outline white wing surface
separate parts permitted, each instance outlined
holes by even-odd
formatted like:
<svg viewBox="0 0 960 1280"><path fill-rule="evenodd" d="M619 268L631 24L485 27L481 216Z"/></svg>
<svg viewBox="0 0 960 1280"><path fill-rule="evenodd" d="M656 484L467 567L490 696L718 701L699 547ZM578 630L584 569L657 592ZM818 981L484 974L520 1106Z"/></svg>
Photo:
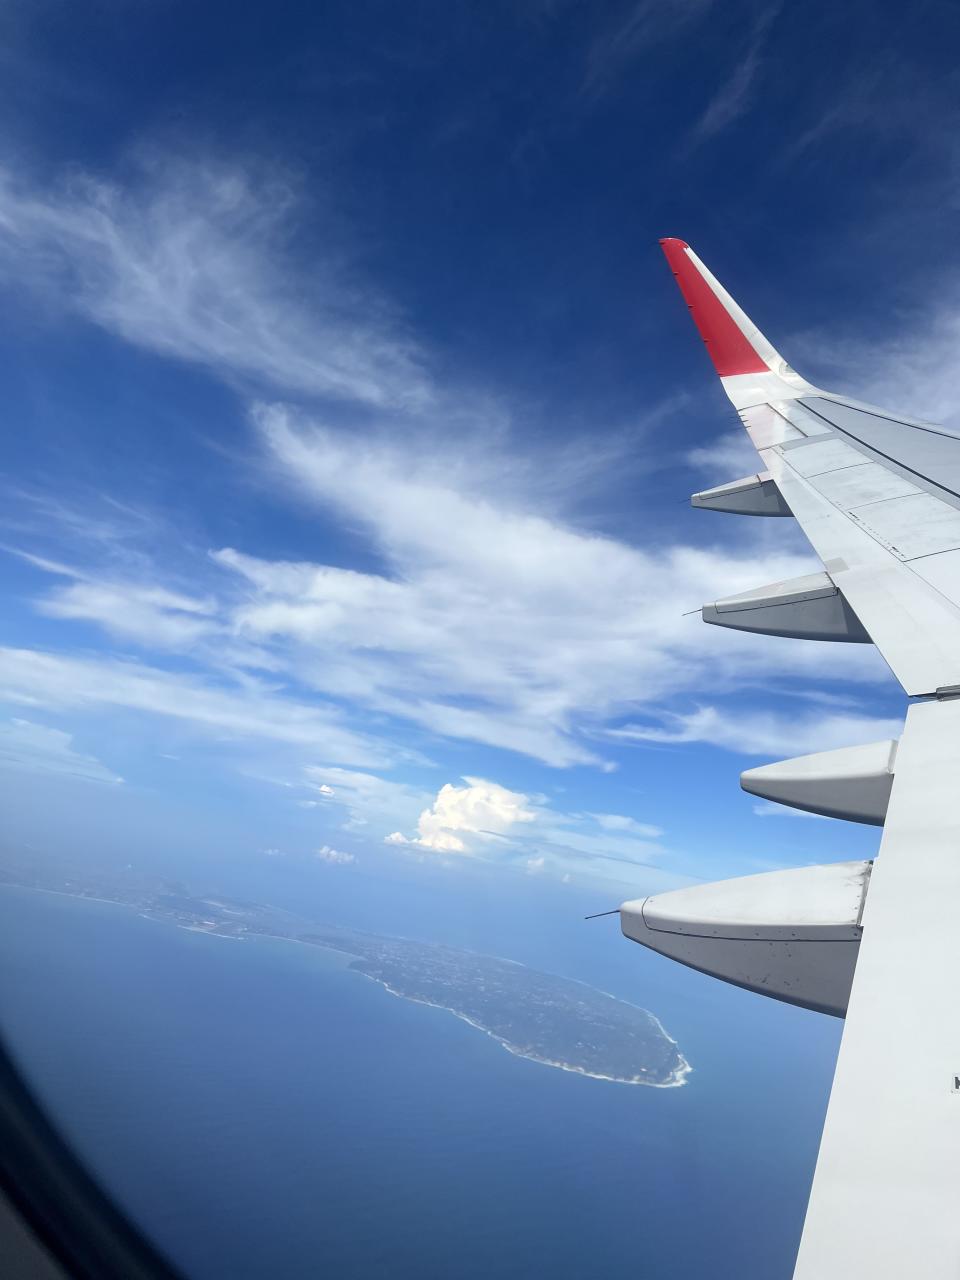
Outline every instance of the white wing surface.
<svg viewBox="0 0 960 1280"><path fill-rule="evenodd" d="M960 436L942 428L917 422L816 388L794 373L682 240L664 240L662 246L725 388L774 482L824 564L825 569L908 694L918 696L960 687Z"/></svg>
<svg viewBox="0 0 960 1280"><path fill-rule="evenodd" d="M717 603L706 620L753 630L874 642L912 702L899 746L880 744L873 754L834 752L756 771L751 790L785 776L805 808L842 814L844 787L874 786L874 810L857 820L885 822L880 849L854 928L860 942L839 1058L794 1280L958 1280L960 1273L960 792L960 435L815 388L790 368L684 242L669 238L661 245L725 388L763 461L759 475L696 495L693 504L760 516L793 513L824 564L824 573ZM624 933L669 955L664 939L670 894L620 909ZM806 921L784 950L777 997L817 1007L816 992L785 993L803 947L826 946ZM683 962L718 973L720 964L695 958ZM724 937L734 938L739 923L723 920ZM829 915L828 904L813 911L814 925Z"/></svg>

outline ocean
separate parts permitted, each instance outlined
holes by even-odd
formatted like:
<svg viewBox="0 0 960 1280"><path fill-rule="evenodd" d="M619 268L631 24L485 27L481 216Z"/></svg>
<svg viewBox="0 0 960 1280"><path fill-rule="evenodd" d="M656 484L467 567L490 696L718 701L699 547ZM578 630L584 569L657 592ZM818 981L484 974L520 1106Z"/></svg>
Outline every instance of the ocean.
<svg viewBox="0 0 960 1280"><path fill-rule="evenodd" d="M419 1280L542 1277L564 1280L609 1273L670 1280L787 1280L791 1275L840 1024L687 975L663 980L657 1004L638 993L634 998L658 1015L695 1068L687 1086L663 1090L591 1080L518 1058L447 1012L400 999L346 968L345 956L279 940L233 941L177 928L114 905L5 886L0 891L0 1029L32 1084L90 1166L176 1264L198 1280L413 1277ZM676 996L692 978L697 999Z"/></svg>

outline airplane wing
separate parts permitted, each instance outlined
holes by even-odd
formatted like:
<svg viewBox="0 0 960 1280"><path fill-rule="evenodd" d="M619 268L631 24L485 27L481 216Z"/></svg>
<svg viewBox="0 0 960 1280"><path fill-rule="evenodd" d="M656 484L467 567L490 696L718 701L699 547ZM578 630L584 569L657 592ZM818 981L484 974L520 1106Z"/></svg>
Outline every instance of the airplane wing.
<svg viewBox="0 0 960 1280"><path fill-rule="evenodd" d="M816 812L884 826L877 861L799 869L662 894L620 908L625 935L716 976L809 1007L847 1015L794 1280L957 1279L960 1275L960 748L960 435L817 388L793 372L683 240L660 242L721 381L763 462L758 474L694 495L693 505L751 515L794 516L823 563L823 572L704 606L705 621L773 634L874 643L911 699L902 739L775 763L743 774L745 790Z"/></svg>

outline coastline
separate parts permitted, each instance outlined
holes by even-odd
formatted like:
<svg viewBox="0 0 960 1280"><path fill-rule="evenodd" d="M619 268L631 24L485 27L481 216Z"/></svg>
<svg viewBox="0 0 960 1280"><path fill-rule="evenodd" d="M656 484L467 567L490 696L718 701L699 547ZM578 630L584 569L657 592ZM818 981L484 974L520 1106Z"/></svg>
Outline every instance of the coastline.
<svg viewBox="0 0 960 1280"><path fill-rule="evenodd" d="M680 1051L676 1040L668 1035L655 1015L644 1009L656 1023L663 1036L677 1048L680 1063L665 1081L648 1080L641 1077L618 1077L595 1072L558 1060L549 1059L523 1050L500 1036L496 1032L471 1018L455 1008L406 994L394 988L387 982L358 968L350 970L368 979L399 999L448 1012L468 1025L483 1032L513 1056L583 1077L612 1083L664 1089L684 1087L693 1068Z"/></svg>
<svg viewBox="0 0 960 1280"><path fill-rule="evenodd" d="M656 1015L641 1006L635 1006L654 1022L659 1033L676 1048L679 1063L663 1081L645 1079L641 1076L623 1077L596 1072L561 1060L547 1058L524 1050L456 1008L408 994L395 988L386 981L359 968L351 969L346 965L345 970L359 974L378 985L395 997L413 1003L445 1011L488 1036L513 1056L586 1078L614 1083L664 1089L684 1087L693 1068L679 1049L679 1043L669 1035ZM338 948L331 943L310 941L300 938L268 933L251 932L243 936L220 932L216 929L182 923L141 909L135 904L124 901L33 886L4 882L13 888L126 908L135 912L140 918L174 926L185 931L240 942L262 939L298 944L355 959L354 953ZM565 979L577 983L619 1002L618 998L579 979ZM520 961L507 960L521 969L525 967Z"/></svg>

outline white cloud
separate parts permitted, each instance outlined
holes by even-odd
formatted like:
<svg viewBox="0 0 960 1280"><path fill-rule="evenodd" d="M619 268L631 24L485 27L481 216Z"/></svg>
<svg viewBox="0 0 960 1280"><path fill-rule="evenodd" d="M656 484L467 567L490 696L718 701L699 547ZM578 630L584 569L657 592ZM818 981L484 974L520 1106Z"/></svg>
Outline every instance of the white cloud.
<svg viewBox="0 0 960 1280"><path fill-rule="evenodd" d="M466 786L458 787L448 783L442 787L432 805L421 812L417 825L417 845L444 852L470 852L470 836L483 838L492 835L501 835L518 823L533 822L536 816L528 806L528 797L491 782L476 778L465 778Z"/></svg>
<svg viewBox="0 0 960 1280"><path fill-rule="evenodd" d="M51 617L94 621L116 636L137 641L155 648L171 648L188 647L202 638L215 634L219 627L206 615L212 611L210 603L185 597L158 587L145 587L134 584L79 581L53 591L38 604L39 611Z"/></svg>
<svg viewBox="0 0 960 1280"><path fill-rule="evenodd" d="M0 767L15 767L35 772L63 774L89 781L116 784L124 780L93 756L79 752L74 748L72 735L62 730L34 723L24 719L16 718L0 723Z"/></svg>
<svg viewBox="0 0 960 1280"><path fill-rule="evenodd" d="M887 679L873 650L813 646L708 629L682 614L704 600L818 567L813 556L671 545L633 546L583 530L546 508L549 489L529 458L511 453L502 409L489 402L485 451L472 450L439 416L445 401L423 372L423 360L390 307L331 249L314 269L317 302L306 304L283 244L299 201L294 186L271 175L243 176L222 164L144 160L127 191L84 178L42 193L8 177L0 183L0 269L55 296L88 320L141 347L205 365L220 375L378 407L431 410L403 443L325 430L281 406L256 408L254 418L277 476L323 506L379 557L379 573L275 560L224 547L180 590L157 574L80 570L33 556L35 567L68 578L36 601L47 617L95 622L111 635L192 663L190 674L115 659L0 650L0 690L25 705L124 709L175 718L215 737L283 742L335 765L312 765L306 776L320 803L341 805L349 828L367 824L430 848L459 853L531 820L518 792L520 810L507 820L475 779L431 793L338 764L387 767L400 752L351 726L371 712L411 723L427 733L508 748L553 765L600 764L605 726L624 717L658 716L652 727L630 726L617 739L769 744L784 737L783 725L743 722L735 735L698 715L664 720L658 708L708 686L719 694L772 679ZM659 828L624 817L555 815L537 825L571 856L635 860L658 855ZM596 52L599 80L657 35L657 7L642 0ZM691 453L692 465L719 469L716 482L754 470L758 462L743 435ZM567 483L573 465L561 451L549 472ZM595 473L602 445L576 467ZM692 2L681 20L706 10L706 2Z"/></svg>
<svg viewBox="0 0 960 1280"><path fill-rule="evenodd" d="M632 832L600 831L589 825L585 826L582 816L544 809L538 813L536 825L530 833L530 839L539 848L548 850L556 864L575 865L582 869L588 867L596 874L607 875L614 871L622 879L622 867L647 868L656 867L667 851L658 837L645 837Z"/></svg>
<svg viewBox="0 0 960 1280"><path fill-rule="evenodd" d="M74 657L23 649L0 648L0 698L23 705L82 708L124 708L180 720L203 732L240 741L255 739L279 741L306 748L322 749L329 758L378 765L391 764L397 752L387 744L354 732L344 725L339 711L327 706L299 702L250 681L246 687L214 687L209 678L177 673L117 659Z"/></svg>
<svg viewBox="0 0 960 1280"><path fill-rule="evenodd" d="M851 713L797 713L725 711L713 706L703 706L690 713L669 715L661 725L632 724L610 732L610 736L621 740L677 744L701 741L745 754L788 758L793 756L898 737L904 728L902 719L864 716Z"/></svg>
<svg viewBox="0 0 960 1280"><path fill-rule="evenodd" d="M432 395L418 352L396 313L343 252L344 230L325 208L305 207L296 179L251 163L232 165L205 159L176 159L144 153L131 166L134 175L125 187L80 174L44 191L8 173L0 173L0 272L22 287L37 290L57 313L66 308L127 341L160 354L202 364L225 376L241 376L292 391L343 398L375 406L422 406ZM289 251L294 221L308 215L322 247L312 257L309 290L305 290Z"/></svg>
<svg viewBox="0 0 960 1280"><path fill-rule="evenodd" d="M693 130L693 136L698 141L710 138L727 128L748 109L753 93L753 86L761 61L758 48L751 48L733 69L729 77L709 103Z"/></svg>
<svg viewBox="0 0 960 1280"><path fill-rule="evenodd" d="M534 799L495 783L475 778L464 778L465 786L443 784L432 804L421 813L416 828L409 836L396 829L383 838L386 844L414 849L427 848L438 854L466 855L515 864L531 872L548 871L561 876L571 867L596 880L624 879L624 867L659 871L654 865L665 851L657 841L661 830L627 815L567 813L550 808L542 796Z"/></svg>
<svg viewBox="0 0 960 1280"><path fill-rule="evenodd" d="M309 765L302 770L306 785L323 796L324 809L341 808L346 818L344 826L350 829L368 825L381 829L402 826L413 828L418 815L430 800L430 793L412 785L367 772L326 765Z"/></svg>
<svg viewBox="0 0 960 1280"><path fill-rule="evenodd" d="M625 815L602 813L592 813L588 815L605 831L625 832L647 839L655 839L663 834L661 829L653 825L641 823L632 817Z"/></svg>
<svg viewBox="0 0 960 1280"><path fill-rule="evenodd" d="M110 659L4 654L10 696L42 705L120 706L182 719L209 731L305 746L326 760L382 767L398 752L349 727L368 713L404 720L426 733L515 750L555 766L601 764L602 728L706 687L722 692L772 678L885 680L887 671L873 651L825 648L707 629L683 614L707 599L819 567L812 556L667 545L634 546L578 528L553 511L558 494L578 489L570 477L598 475L608 443L557 451L548 468L510 448L508 413L488 395L469 411L433 384L395 312L344 259L341 228L314 238L323 246L311 268L314 302L306 303L288 248L303 206L294 181L217 162L142 155L125 189L81 177L43 192L9 175L0 180L0 271L55 298L128 342L207 366L219 375L374 406L421 411L391 438L326 431L281 405L253 412L277 481L296 486L367 543L380 560L379 573L269 559L223 547L191 577L168 577L160 566L122 573L110 555L109 520L90 521L89 540L102 542L107 567L93 572L33 556L34 566L67 579L35 601L46 616L94 622L112 637L192 662L191 675ZM606 32L592 53L597 84L641 49L706 11L707 0L688 0L665 17L651 0L640 0ZM694 465L728 467L730 443L691 454ZM758 465L742 435L733 476Z"/></svg>
<svg viewBox="0 0 960 1280"><path fill-rule="evenodd" d="M752 805L752 812L755 816L766 817L792 817L813 819L827 821L822 815L769 802L761 802Z"/></svg>
<svg viewBox="0 0 960 1280"><path fill-rule="evenodd" d="M217 606L213 598L192 596L143 579L153 568L141 560L136 565L136 572L123 579L111 578L102 573L93 573L17 548L2 548L49 575L70 580L67 584L56 586L34 602L38 611L50 617L91 621L101 626L112 635L156 648L189 648L202 639L224 630L213 618ZM94 529L75 512L64 512L62 506L54 515L45 517L44 524L48 533L54 521L80 537L105 538L107 524L102 519L94 522ZM122 524L114 524L112 541L124 544L128 541ZM30 506L44 507L33 500Z"/></svg>
<svg viewBox="0 0 960 1280"><path fill-rule="evenodd" d="M329 759L382 765L394 757L392 749L348 730L349 719L366 709L411 721L434 734L510 748L553 764L600 763L598 729L620 715L653 708L677 694L698 690L706 679L721 692L758 680L795 676L882 678L886 671L873 651L834 650L824 671L824 649L706 629L682 613L700 600L813 568L810 558L780 554L755 558L725 551L674 546L648 551L581 531L512 503L453 488L430 460L369 442L364 447L294 427L286 411L272 409L259 416L278 459L294 478L354 522L365 522L389 572L364 573L321 564L269 561L226 548L213 556L221 574L194 595L144 581L131 585L33 556L35 567L73 581L40 597L38 608L49 614L94 620L111 633L159 649L185 650L203 670L186 675L114 660L9 652L0 659L12 696L46 705L108 704L172 715L233 733L314 745ZM318 693L348 704L348 712L316 701ZM245 668L269 673L270 683L243 674Z"/></svg>
<svg viewBox="0 0 960 1280"><path fill-rule="evenodd" d="M418 724L436 734L510 748L558 766L598 762L596 728L611 719L705 685L725 691L749 682L792 677L879 680L889 677L876 653L718 631L682 614L705 600L817 568L811 556L679 546L640 548L573 528L508 500L453 487L441 459L396 451L391 445L309 428L284 408L259 409L256 419L283 474L354 526L364 525L386 568L379 574L308 562L270 561L227 548L215 553L215 560L246 582L246 598L232 613L235 631L270 652L317 690Z"/></svg>
<svg viewBox="0 0 960 1280"><path fill-rule="evenodd" d="M643 548L587 532L530 508L519 493L494 484L498 469L511 470L509 454L477 473L440 454L316 430L283 408L259 409L256 418L280 475L365 534L384 566L378 574L307 562L272 561L227 548L216 553L194 592L152 581L148 564L135 582L27 554L36 569L70 580L39 597L37 607L50 616L95 621L113 636L190 658L191 674L108 657L72 657L21 650L0 651L0 690L25 705L122 707L179 719L218 736L281 741L313 751L329 761L382 767L396 762L398 750L350 727L369 712L411 722L428 733L509 748L556 766L604 763L604 727L619 718L654 714L678 695L696 694L707 683L720 694L775 679L887 679L886 669L872 648L814 646L706 628L683 613L703 600L816 568L812 557L766 552L761 541L754 553L671 545ZM415 822L397 814L390 828L411 829ZM355 807L346 818L356 825L363 817Z"/></svg>
<svg viewBox="0 0 960 1280"><path fill-rule="evenodd" d="M770 29L781 7L780 3L767 2L757 13L750 38L745 51L711 99L692 131L691 141L695 143L707 140L726 129L748 110L754 97L756 80L764 62L762 51Z"/></svg>
<svg viewBox="0 0 960 1280"><path fill-rule="evenodd" d="M814 335L802 334L789 344L799 362L816 367L820 385L834 392L857 398L882 408L953 428L960 428L960 406L956 392L960 344L960 273L948 271L936 281L936 289L924 294L922 303L913 308L902 307L891 335L883 337L857 338L838 330L835 323Z"/></svg>
<svg viewBox="0 0 960 1280"><path fill-rule="evenodd" d="M328 845L323 845L315 851L314 856L319 860L334 865L347 865L355 862L356 860L353 854L335 849Z"/></svg>
<svg viewBox="0 0 960 1280"><path fill-rule="evenodd" d="M611 87L634 61L662 43L679 36L689 27L705 16L711 7L713 0L671 0L668 4L661 0L634 0L624 8L619 8L615 18L603 25L588 51L585 74L582 88L587 94L598 95Z"/></svg>
<svg viewBox="0 0 960 1280"><path fill-rule="evenodd" d="M734 431L725 433L710 444L696 447L687 453L686 460L690 466L713 478L706 487L711 487L757 473L761 463L745 429L739 428Z"/></svg>

